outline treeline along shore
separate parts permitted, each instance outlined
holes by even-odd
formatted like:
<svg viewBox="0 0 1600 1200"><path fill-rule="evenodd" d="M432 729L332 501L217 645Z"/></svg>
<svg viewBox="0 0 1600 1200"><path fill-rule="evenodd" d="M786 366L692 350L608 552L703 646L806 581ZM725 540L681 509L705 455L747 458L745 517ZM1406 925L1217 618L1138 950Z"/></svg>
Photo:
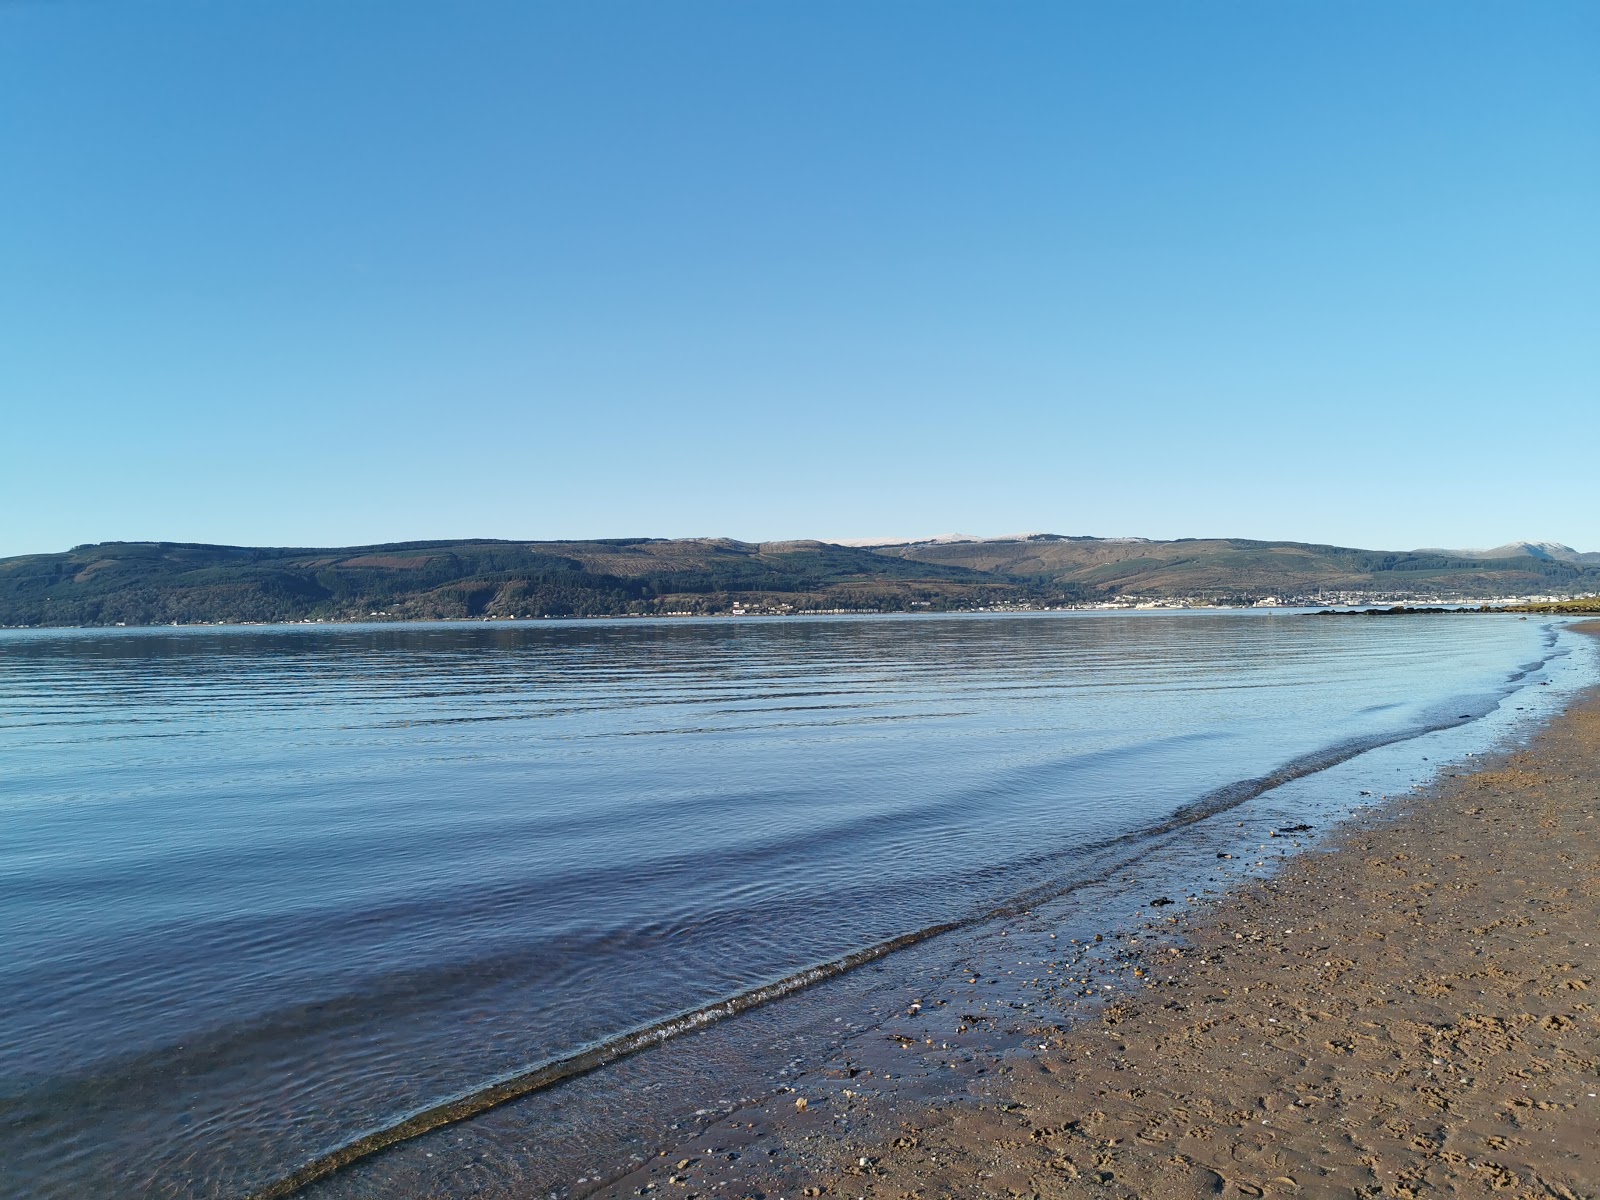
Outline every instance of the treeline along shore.
<svg viewBox="0 0 1600 1200"><path fill-rule="evenodd" d="M1561 615L1586 615L1600 613L1600 597L1580 597L1561 600L1546 600L1507 605L1451 606L1411 605L1393 605L1385 607L1325 609L1313 614L1318 616L1367 617L1507 613Z"/></svg>
<svg viewBox="0 0 1600 1200"><path fill-rule="evenodd" d="M337 548L258 548L165 542L110 542L0 560L0 627L262 622L857 611L890 612L965 610L988 607L1065 607L1140 599L1182 599L1200 604L1358 603L1403 597L1421 602L1533 594L1568 596L1600 591L1600 554L1551 556L1531 543L1491 552L1375 551L1299 543L1224 539L1145 540L1038 534L1007 538L845 545L812 540L752 543L720 538L548 541L442 540Z"/></svg>

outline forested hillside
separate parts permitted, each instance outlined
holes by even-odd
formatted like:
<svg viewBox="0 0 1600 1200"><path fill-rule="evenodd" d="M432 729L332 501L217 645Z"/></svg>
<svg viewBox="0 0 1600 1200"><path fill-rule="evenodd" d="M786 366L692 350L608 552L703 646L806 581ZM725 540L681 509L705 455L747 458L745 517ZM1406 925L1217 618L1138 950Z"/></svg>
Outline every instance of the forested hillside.
<svg viewBox="0 0 1600 1200"><path fill-rule="evenodd" d="M1034 535L1024 538L849 547L816 541L747 543L726 539L618 539L574 542L432 541L331 549L257 548L171 543L106 543L0 560L0 626L327 619L606 615L660 613L936 610L1002 604L1057 605L1129 597L1192 597L1200 600L1246 602L1269 595L1295 599L1323 592L1451 597L1600 591L1600 565L1524 554L1495 559L1439 551L1383 552L1295 543L1230 540L1151 541Z"/></svg>
<svg viewBox="0 0 1600 1200"><path fill-rule="evenodd" d="M337 549L271 549L164 543L110 543L79 547L69 552L0 560L0 625L36 625L348 619L376 614L412 618L573 615L726 611L739 603L776 612L857 608L893 611L989 603L1021 596L1059 602L1083 596L1075 585L1023 586L966 568L886 558L867 550L810 542L752 544L723 539L620 539L608 541L531 543L480 541L417 542Z"/></svg>
<svg viewBox="0 0 1600 1200"><path fill-rule="evenodd" d="M1534 552L1539 544L1524 543L1504 548L1505 557L1442 550L1378 551L1325 545L1233 539L1191 539L1156 541L1134 538L1108 539L1041 534L1024 538L922 543L878 547L880 553L934 565L958 566L1015 579L1068 580L1101 592L1148 595L1255 596L1288 592L1302 596L1319 590L1450 595L1600 589L1600 564L1589 554L1562 561Z"/></svg>

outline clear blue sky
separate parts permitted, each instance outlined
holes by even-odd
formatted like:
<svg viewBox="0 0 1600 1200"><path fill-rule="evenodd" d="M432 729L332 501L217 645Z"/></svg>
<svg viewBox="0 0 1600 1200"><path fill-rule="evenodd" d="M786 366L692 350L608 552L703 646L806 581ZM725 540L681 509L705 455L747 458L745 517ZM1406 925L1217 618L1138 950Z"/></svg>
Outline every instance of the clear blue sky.
<svg viewBox="0 0 1600 1200"><path fill-rule="evenodd" d="M1600 4L1503 2L1169 3L492 2L0 2L0 556L118 538L319 545L445 536L551 537L722 534L749 539L1018 532L1273 537L1395 548L1549 538L1600 551Z"/></svg>

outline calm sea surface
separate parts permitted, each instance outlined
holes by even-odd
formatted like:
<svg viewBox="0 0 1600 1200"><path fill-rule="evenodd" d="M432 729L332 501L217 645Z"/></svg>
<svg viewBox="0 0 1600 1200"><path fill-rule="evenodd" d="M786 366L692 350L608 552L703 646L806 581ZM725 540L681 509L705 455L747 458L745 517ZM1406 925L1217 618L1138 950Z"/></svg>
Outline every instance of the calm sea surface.
<svg viewBox="0 0 1600 1200"><path fill-rule="evenodd" d="M21 1197L239 1197L404 1114L663 1018L940 922L958 921L1093 871L1102 846L1161 832L1356 750L1522 706L1577 637L1554 625L1504 618L1331 619L1267 613L1203 613L0 632L0 1194Z"/></svg>

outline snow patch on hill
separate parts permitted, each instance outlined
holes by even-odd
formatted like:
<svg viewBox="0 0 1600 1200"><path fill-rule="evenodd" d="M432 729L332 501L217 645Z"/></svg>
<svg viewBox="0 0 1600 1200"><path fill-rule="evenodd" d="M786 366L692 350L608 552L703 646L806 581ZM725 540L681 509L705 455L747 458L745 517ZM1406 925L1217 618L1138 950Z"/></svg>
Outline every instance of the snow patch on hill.
<svg viewBox="0 0 1600 1200"><path fill-rule="evenodd" d="M1518 541L1490 548L1450 549L1432 549L1424 552L1449 554L1482 559L1504 559L1522 557L1530 557L1547 561L1557 561L1573 563L1591 563L1600 562L1600 553L1583 553L1565 544L1546 541Z"/></svg>

